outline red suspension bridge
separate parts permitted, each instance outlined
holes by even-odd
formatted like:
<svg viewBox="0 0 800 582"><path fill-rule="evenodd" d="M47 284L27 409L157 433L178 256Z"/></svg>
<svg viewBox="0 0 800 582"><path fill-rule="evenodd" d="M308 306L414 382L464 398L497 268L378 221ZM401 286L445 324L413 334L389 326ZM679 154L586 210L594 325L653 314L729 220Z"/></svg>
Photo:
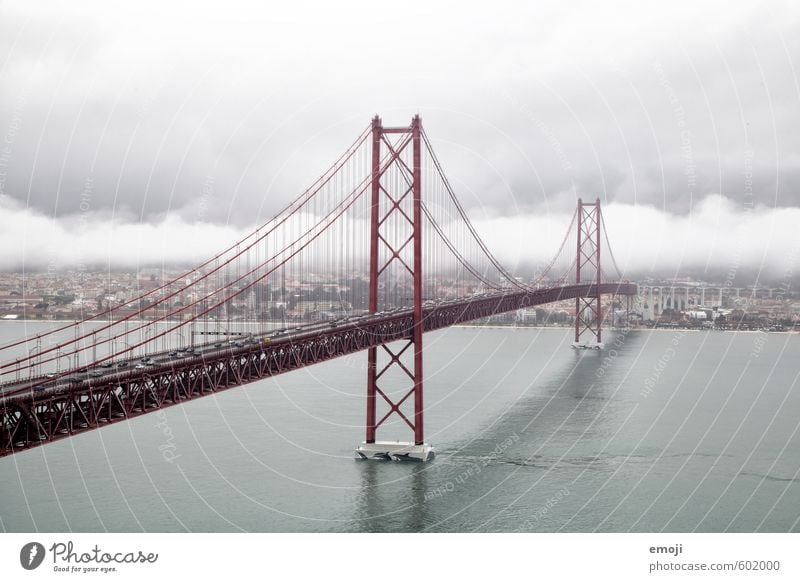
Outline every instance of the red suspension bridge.
<svg viewBox="0 0 800 582"><path fill-rule="evenodd" d="M406 127L384 127L378 117L321 177L268 222L202 264L96 315L0 346L0 457L340 356L367 350L366 439L357 452L360 457L427 460L433 451L424 438L423 371L423 333L505 312L566 300L575 302L575 347L602 347L602 295L635 296L636 284L624 282L608 245L600 202L579 203L555 257L531 280L524 281L507 270L487 248L456 196L417 117ZM380 428L408 428L414 436L406 444L376 440ZM601 248L606 248L615 276L607 277L601 262ZM573 231L578 235L575 256L567 244Z"/></svg>

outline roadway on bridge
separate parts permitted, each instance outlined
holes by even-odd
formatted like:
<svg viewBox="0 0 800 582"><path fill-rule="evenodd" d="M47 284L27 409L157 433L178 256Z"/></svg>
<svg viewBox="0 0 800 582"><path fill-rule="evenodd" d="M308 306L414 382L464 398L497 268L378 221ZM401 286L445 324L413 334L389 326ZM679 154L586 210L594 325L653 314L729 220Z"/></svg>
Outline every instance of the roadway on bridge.
<svg viewBox="0 0 800 582"><path fill-rule="evenodd" d="M0 385L0 402L11 396L27 394L39 398L63 393L68 390L81 391L95 385L107 385L116 380L123 380L137 374L150 374L170 371L174 367L181 367L195 360L212 361L223 359L252 350L256 346L274 348L317 336L334 328L343 331L412 315L412 309L396 308L392 310L329 321L311 323L272 331L266 334L255 334L241 339L201 344L180 349L159 351L140 357L112 360L55 374L33 377ZM463 308L481 302L500 302L522 295L518 293L489 293L477 294L468 299L428 301L424 309L424 317L429 318L439 310L450 307ZM563 300L573 297L572 285L559 288L545 288L529 293L529 295L558 292L554 300ZM604 285L607 291L631 292L626 283L615 284L609 283ZM530 306L554 301L550 299L543 301L531 301ZM587 294L591 289L592 285L582 285ZM493 313L501 313L510 309L493 310Z"/></svg>

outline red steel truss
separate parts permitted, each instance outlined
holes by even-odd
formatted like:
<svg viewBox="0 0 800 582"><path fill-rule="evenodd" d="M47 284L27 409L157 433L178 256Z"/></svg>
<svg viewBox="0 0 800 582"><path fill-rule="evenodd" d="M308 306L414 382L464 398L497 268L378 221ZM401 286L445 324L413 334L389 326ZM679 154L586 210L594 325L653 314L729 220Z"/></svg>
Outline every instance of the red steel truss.
<svg viewBox="0 0 800 582"><path fill-rule="evenodd" d="M577 241L576 284L581 284L581 281L594 279L596 294L576 297L575 333L574 344L582 344L581 338L586 333L593 335L596 346L602 344L602 316L600 284L601 280L601 259L600 255L601 247L600 242L602 221L599 197L594 203L585 203L579 198L577 213Z"/></svg>
<svg viewBox="0 0 800 582"><path fill-rule="evenodd" d="M423 373L422 340L423 327L422 292L422 221L421 198L421 119L415 115L409 127L385 128L377 115L372 121L372 157L369 313L377 313L379 305L379 282L386 277L393 263L400 266L413 279L412 323L402 345L394 351L383 342L379 347L388 357L388 362L379 364L378 346L368 349L366 429L366 443L375 443L377 429L393 415L397 415L413 430L415 445L424 443L423 406ZM400 399L394 401L378 381L392 368L396 368L411 381L410 387ZM383 227L391 218L398 218L405 228L400 238L385 236ZM377 399L378 395L389 405L388 411L378 421L377 416ZM401 408L404 403L413 396L413 421ZM399 185L387 179L393 170L405 178ZM381 165L382 151L385 147L390 157L388 164ZM412 148L411 166L403 155L408 147ZM402 357L409 352L412 361L405 364ZM411 245L412 253L403 252Z"/></svg>

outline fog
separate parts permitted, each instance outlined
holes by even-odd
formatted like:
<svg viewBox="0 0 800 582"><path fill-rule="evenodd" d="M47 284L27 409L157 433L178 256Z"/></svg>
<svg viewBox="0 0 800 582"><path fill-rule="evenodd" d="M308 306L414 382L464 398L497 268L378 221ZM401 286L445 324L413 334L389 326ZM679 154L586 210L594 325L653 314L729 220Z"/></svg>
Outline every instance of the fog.
<svg viewBox="0 0 800 582"><path fill-rule="evenodd" d="M611 203L602 208L614 257L623 278L692 276L702 280L721 281L728 276L742 284L748 284L756 275L763 283L780 284L798 280L800 261L800 241L795 232L800 216L800 208L771 208L760 206L744 211L723 196L708 196L698 203L690 214L673 214L652 206ZM58 219L0 200L0 247L17 249L17 253L0 254L0 270L130 269L163 264L189 266L198 264L249 233L252 229L188 220L172 213L157 221L132 221L91 214L75 220ZM520 214L510 217L489 216L476 211L474 225L495 255L519 275L527 276L551 261L570 223L571 214L556 212L545 214ZM604 250L604 271L610 276L617 276L610 255ZM571 260L574 249L574 233L566 245L563 256ZM553 270L554 274L568 265L562 261Z"/></svg>

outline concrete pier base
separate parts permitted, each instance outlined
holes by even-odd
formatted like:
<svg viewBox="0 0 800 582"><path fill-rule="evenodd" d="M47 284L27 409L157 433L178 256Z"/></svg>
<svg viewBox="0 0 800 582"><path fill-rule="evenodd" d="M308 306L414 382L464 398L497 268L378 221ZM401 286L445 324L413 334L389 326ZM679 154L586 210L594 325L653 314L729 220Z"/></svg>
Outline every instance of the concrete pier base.
<svg viewBox="0 0 800 582"><path fill-rule="evenodd" d="M363 442L355 451L355 459L360 460L404 461L425 462L432 460L435 456L434 448L430 445L426 443L419 445L407 442L389 441L377 441L374 443L369 443Z"/></svg>

